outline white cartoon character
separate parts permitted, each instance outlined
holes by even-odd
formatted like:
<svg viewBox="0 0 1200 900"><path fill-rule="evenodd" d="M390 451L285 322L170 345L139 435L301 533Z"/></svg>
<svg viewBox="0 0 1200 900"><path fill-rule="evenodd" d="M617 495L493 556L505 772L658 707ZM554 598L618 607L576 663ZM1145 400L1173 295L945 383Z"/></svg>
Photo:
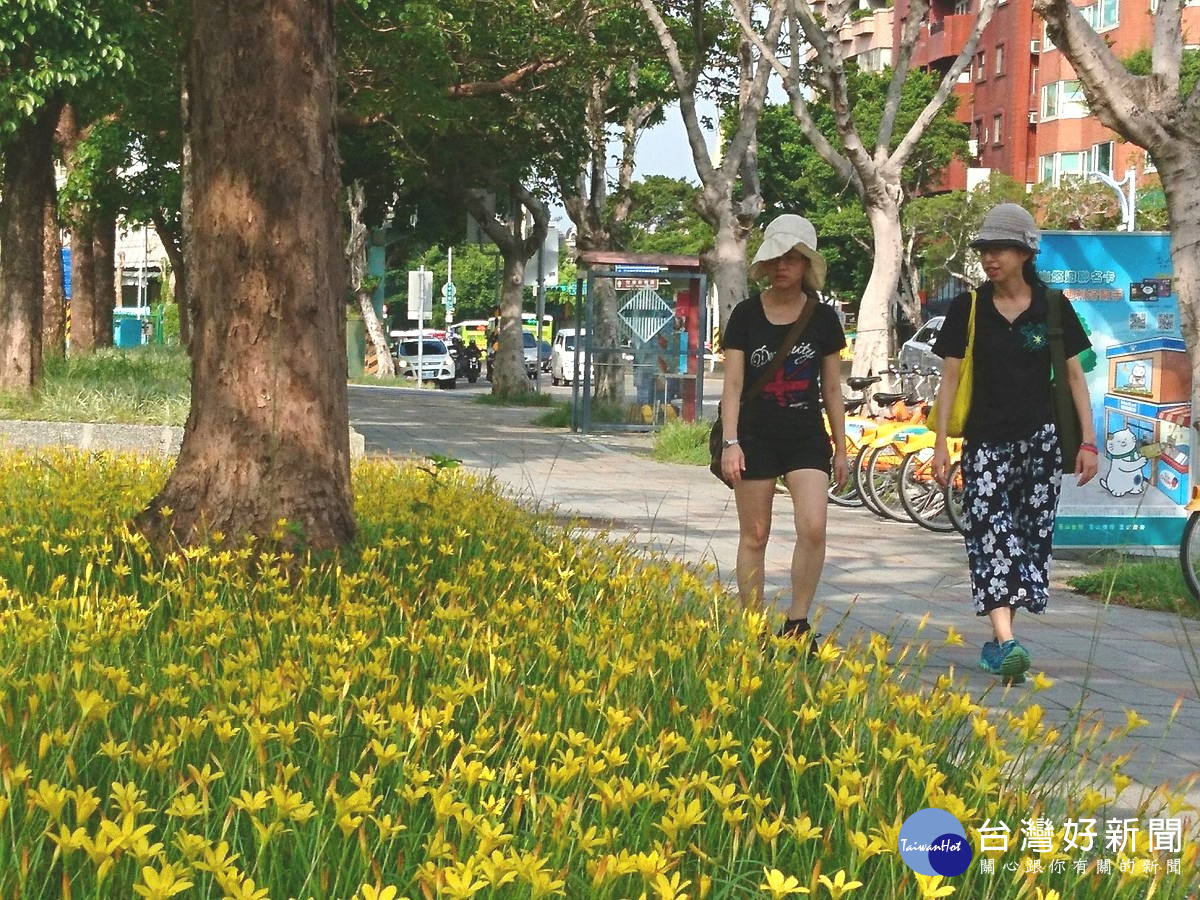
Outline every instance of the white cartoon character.
<svg viewBox="0 0 1200 900"><path fill-rule="evenodd" d="M1106 442L1106 449L1111 461L1109 470L1106 476L1100 479L1100 486L1117 498L1129 494L1140 494L1144 492L1146 485L1143 470L1147 460L1138 447L1135 436L1127 427L1113 433Z"/></svg>
<svg viewBox="0 0 1200 900"><path fill-rule="evenodd" d="M1134 364L1131 370L1129 380L1129 387L1132 389L1145 391L1147 387L1146 382L1147 371L1145 365L1139 362Z"/></svg>

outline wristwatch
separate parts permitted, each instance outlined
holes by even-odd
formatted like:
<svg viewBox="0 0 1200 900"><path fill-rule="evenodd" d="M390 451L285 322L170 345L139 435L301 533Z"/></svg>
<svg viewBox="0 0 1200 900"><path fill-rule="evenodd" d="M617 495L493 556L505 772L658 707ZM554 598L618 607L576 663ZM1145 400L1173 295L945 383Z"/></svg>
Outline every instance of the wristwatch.
<svg viewBox="0 0 1200 900"><path fill-rule="evenodd" d="M738 444L740 442L736 437L731 439L726 439L722 441L723 447L731 447Z"/></svg>

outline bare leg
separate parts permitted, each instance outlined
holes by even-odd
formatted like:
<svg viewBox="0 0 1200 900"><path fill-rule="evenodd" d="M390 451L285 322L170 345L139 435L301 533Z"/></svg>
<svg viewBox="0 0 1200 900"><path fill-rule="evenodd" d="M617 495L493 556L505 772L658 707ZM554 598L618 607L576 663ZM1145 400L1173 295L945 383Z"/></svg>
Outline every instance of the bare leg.
<svg viewBox="0 0 1200 900"><path fill-rule="evenodd" d="M765 593L764 578L766 547L770 532L772 508L775 490L774 480L741 480L734 489L739 522L739 539L736 567L736 577L739 596L744 608L757 611L762 608Z"/></svg>
<svg viewBox="0 0 1200 900"><path fill-rule="evenodd" d="M1013 639L1012 623L1013 619L1013 609L1008 606L994 608L988 611L988 617L992 625L996 640L1002 644L1006 641Z"/></svg>
<svg viewBox="0 0 1200 900"><path fill-rule="evenodd" d="M789 472L784 478L792 497L794 520L797 539L793 553L791 570L792 598L788 614L789 619L802 619L807 617L823 568L826 550L827 515L829 478L823 471L806 469Z"/></svg>

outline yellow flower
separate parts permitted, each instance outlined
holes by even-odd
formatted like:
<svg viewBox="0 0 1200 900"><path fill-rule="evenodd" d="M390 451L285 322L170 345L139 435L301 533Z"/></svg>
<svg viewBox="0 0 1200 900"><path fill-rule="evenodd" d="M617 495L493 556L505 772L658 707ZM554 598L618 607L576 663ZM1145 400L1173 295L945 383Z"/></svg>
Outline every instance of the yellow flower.
<svg viewBox="0 0 1200 900"><path fill-rule="evenodd" d="M818 876L819 881L829 892L833 900L838 900L845 894L862 886L862 882L856 880L847 882L845 879L846 875L845 870L839 870L833 880L822 874Z"/></svg>
<svg viewBox="0 0 1200 900"><path fill-rule="evenodd" d="M151 866L147 866L142 869L143 884L134 885L134 891L149 900L166 900L192 886L192 882L177 877L173 867L169 864L164 864L161 872L157 871Z"/></svg>
<svg viewBox="0 0 1200 900"><path fill-rule="evenodd" d="M1053 686L1054 680L1046 676L1044 672L1038 672L1033 678L1031 684L1035 691L1045 690Z"/></svg>
<svg viewBox="0 0 1200 900"><path fill-rule="evenodd" d="M691 880L682 880L682 874L676 871L669 879L663 872L657 875L652 885L658 896L659 900L686 900L687 895L682 890L691 884Z"/></svg>
<svg viewBox="0 0 1200 900"><path fill-rule="evenodd" d="M955 893L955 886L941 884L943 876L939 875L929 876L918 873L914 873L921 888L921 900L938 900L938 898L947 897Z"/></svg>
<svg viewBox="0 0 1200 900"><path fill-rule="evenodd" d="M800 885L798 879L793 876L786 876L777 869L768 869L764 868L764 874L766 879L760 886L760 890L770 894L774 900L788 895L805 893L809 893L809 889Z"/></svg>
<svg viewBox="0 0 1200 900"><path fill-rule="evenodd" d="M247 878L243 881L239 881L235 884L229 884L227 879L224 888L226 892L223 900L269 900L269 887L257 888L253 879Z"/></svg>
<svg viewBox="0 0 1200 900"><path fill-rule="evenodd" d="M363 900L395 900L398 892L396 887L392 886L387 886L379 889L369 884L364 883L360 888L359 892Z"/></svg>

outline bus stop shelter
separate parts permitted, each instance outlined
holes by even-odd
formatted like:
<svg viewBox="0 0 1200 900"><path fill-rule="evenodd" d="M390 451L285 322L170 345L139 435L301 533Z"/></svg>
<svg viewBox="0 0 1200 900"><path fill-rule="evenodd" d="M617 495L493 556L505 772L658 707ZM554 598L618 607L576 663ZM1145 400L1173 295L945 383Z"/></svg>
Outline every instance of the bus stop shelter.
<svg viewBox="0 0 1200 900"><path fill-rule="evenodd" d="M572 429L586 434L595 431L650 431L669 421L696 422L701 416L704 395L705 339L707 333L707 279L697 257L666 254L639 254L608 251L581 252L577 260L576 296L584 298L575 304L575 327L584 339L575 341L576 364L572 395ZM597 415L613 409L610 404L600 405L595 396L596 381L612 387L624 400L623 415ZM604 317L598 304L611 303Z"/></svg>

